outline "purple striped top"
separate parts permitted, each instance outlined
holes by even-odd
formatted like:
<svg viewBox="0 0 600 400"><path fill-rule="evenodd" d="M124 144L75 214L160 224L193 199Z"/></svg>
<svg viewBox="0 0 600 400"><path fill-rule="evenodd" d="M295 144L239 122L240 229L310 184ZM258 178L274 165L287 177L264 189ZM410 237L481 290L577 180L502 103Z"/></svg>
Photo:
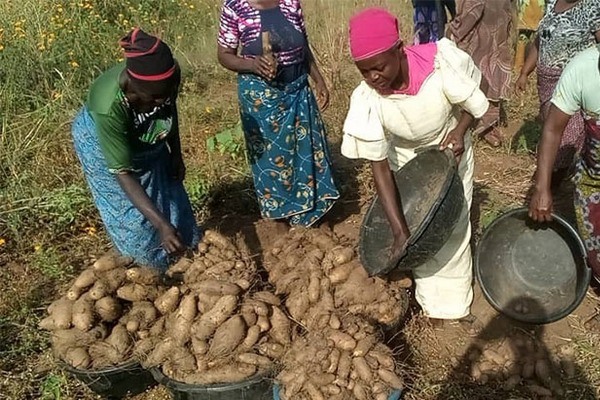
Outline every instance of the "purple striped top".
<svg viewBox="0 0 600 400"><path fill-rule="evenodd" d="M260 34L262 30L261 16L261 12L250 5L248 0L225 0L220 17L220 23L218 37L218 44L223 47L237 49L240 45L244 48L248 47L253 41L260 41ZM279 9L283 15L297 31L306 37L306 33L300 0L279 0ZM281 67L295 64L304 60L304 46L277 51L274 47L274 53Z"/></svg>

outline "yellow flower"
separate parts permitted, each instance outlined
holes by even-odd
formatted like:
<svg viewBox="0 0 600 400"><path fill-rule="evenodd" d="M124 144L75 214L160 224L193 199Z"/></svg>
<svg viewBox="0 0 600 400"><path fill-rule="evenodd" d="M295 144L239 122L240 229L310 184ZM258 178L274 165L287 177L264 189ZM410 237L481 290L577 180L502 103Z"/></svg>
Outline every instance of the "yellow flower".
<svg viewBox="0 0 600 400"><path fill-rule="evenodd" d="M44 44L38 44L37 48L38 48L39 51L44 51L46 48Z"/></svg>
<svg viewBox="0 0 600 400"><path fill-rule="evenodd" d="M0 44L0 50L1 52L4 48L4 46Z"/></svg>
<svg viewBox="0 0 600 400"><path fill-rule="evenodd" d="M210 113L209 114L212 112L211 108L207 106L205 109L206 113Z"/></svg>
<svg viewBox="0 0 600 400"><path fill-rule="evenodd" d="M0 246L2 246L6 244L6 240L4 238L0 238Z"/></svg>
<svg viewBox="0 0 600 400"><path fill-rule="evenodd" d="M88 235L93 236L96 234L96 228L91 226L89 227L84 228L85 231Z"/></svg>
<svg viewBox="0 0 600 400"><path fill-rule="evenodd" d="M189 7L190 9L194 9L196 7L192 4L190 4Z"/></svg>
<svg viewBox="0 0 600 400"><path fill-rule="evenodd" d="M79 66L79 65L76 61L72 61L68 64L73 68L78 68Z"/></svg>
<svg viewBox="0 0 600 400"><path fill-rule="evenodd" d="M34 251L37 252L41 251L42 247L41 245L37 244L35 245L34 246Z"/></svg>

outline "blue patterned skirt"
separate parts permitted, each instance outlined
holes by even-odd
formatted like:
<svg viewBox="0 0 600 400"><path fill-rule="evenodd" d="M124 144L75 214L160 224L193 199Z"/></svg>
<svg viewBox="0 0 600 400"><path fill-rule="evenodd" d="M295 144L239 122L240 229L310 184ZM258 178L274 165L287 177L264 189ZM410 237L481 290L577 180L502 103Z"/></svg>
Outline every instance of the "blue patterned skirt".
<svg viewBox="0 0 600 400"><path fill-rule="evenodd" d="M78 114L73 123L72 132L75 150L80 161L95 203L107 231L115 247L121 254L133 257L136 263L164 270L171 260L167 253L162 247L159 233L154 227L133 204L121 188L114 174L110 173L100 147L95 128L95 123L85 107ZM190 202L182 182L174 181L169 174L169 165L170 155L167 147L164 143L149 150L135 155L134 163L141 171L135 175L156 207L182 235L183 241L187 246L194 246L199 242L200 231L195 221Z"/></svg>
<svg viewBox="0 0 600 400"><path fill-rule="evenodd" d="M413 18L414 24L414 44L424 44L439 41L443 36L443 32L439 32L439 19L438 10L435 2L431 2L431 4L415 6Z"/></svg>
<svg viewBox="0 0 600 400"><path fill-rule="evenodd" d="M292 225L310 226L320 219L333 205L339 194L332 177L331 165L324 127L316 101L308 84L308 78L306 74L291 83L278 86L271 85L262 78L249 74L238 74L238 94L242 123L257 196L262 216L271 219L287 218Z"/></svg>

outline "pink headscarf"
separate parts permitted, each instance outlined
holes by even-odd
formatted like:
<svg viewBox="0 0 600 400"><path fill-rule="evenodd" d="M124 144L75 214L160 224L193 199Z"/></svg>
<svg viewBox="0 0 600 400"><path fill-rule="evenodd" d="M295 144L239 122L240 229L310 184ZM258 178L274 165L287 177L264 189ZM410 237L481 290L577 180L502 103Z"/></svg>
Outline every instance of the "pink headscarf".
<svg viewBox="0 0 600 400"><path fill-rule="evenodd" d="M352 58L356 61L364 60L382 53L398 45L400 41L398 21L396 17L383 8L368 8L352 16L349 25L350 47ZM434 72L434 63L437 47L437 43L428 44L406 47L404 49L409 67L409 81L406 88L392 92L399 94L416 95L425 81Z"/></svg>
<svg viewBox="0 0 600 400"><path fill-rule="evenodd" d="M381 8L367 8L351 17L349 25L350 48L352 57L354 61L358 61L369 58L382 53L390 49L400 41L398 21L396 17L391 14L386 10Z"/></svg>

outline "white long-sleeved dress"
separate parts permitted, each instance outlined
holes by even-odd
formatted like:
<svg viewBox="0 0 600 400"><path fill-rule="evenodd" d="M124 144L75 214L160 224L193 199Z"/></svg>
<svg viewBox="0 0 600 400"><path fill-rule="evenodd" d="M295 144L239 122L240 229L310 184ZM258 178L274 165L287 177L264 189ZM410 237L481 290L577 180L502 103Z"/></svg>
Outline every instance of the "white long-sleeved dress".
<svg viewBox="0 0 600 400"><path fill-rule="evenodd" d="M388 160L392 169L397 170L414 157L416 148L435 144L439 145L450 131L456 127L461 110L465 110L476 118L482 117L489 105L485 96L479 88L481 75L469 55L459 49L449 40L443 39L437 42L437 52L434 63L434 70L426 79L416 95L395 94L382 96L363 81L353 92L349 110L344 126L342 153L345 157L375 161ZM471 230L469 217L473 188L474 159L470 136L465 134L465 150L459 165L459 174L461 178L468 207L463 210L460 220L447 243L433 258L413 271L416 285L416 299L430 318L455 319L468 315L473 296L472 283L472 259L470 246Z"/></svg>

